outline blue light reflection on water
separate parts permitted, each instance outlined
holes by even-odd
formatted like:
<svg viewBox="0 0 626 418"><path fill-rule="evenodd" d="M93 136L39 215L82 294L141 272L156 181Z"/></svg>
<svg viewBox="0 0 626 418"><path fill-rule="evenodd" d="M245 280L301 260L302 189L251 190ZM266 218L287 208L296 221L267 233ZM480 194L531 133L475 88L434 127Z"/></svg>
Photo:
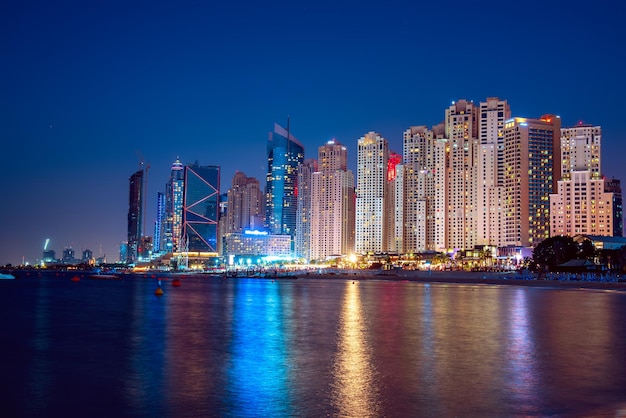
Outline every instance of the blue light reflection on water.
<svg viewBox="0 0 626 418"><path fill-rule="evenodd" d="M231 354L227 393L228 403L233 407L228 416L291 416L292 410L289 381L290 359L288 350L290 343L286 335L283 314L292 308L289 304L284 304L277 284L272 281L240 281L235 291L233 311Z"/></svg>

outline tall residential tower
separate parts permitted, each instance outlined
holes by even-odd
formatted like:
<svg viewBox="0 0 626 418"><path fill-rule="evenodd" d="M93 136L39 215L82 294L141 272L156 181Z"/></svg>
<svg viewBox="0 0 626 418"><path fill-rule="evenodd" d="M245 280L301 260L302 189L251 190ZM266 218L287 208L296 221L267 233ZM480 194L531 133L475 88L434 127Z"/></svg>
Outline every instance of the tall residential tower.
<svg viewBox="0 0 626 418"><path fill-rule="evenodd" d="M318 171L312 174L311 189L310 235L310 259L323 259L330 256L339 255L348 255L354 252L355 205L354 194L354 178L352 172L347 169L347 148L336 140L332 140L318 148Z"/></svg>
<svg viewBox="0 0 626 418"><path fill-rule="evenodd" d="M369 132L358 140L357 168L356 215L355 238L356 253L381 252L387 251L387 202L388 194L387 165L389 154L387 140L375 132Z"/></svg>
<svg viewBox="0 0 626 418"><path fill-rule="evenodd" d="M527 247L533 247L550 236L550 206L549 195L556 190L558 173L560 173L560 117L552 115L545 115L538 119L532 119L516 117L506 121L504 132L504 213L503 226L504 230L503 245Z"/></svg>

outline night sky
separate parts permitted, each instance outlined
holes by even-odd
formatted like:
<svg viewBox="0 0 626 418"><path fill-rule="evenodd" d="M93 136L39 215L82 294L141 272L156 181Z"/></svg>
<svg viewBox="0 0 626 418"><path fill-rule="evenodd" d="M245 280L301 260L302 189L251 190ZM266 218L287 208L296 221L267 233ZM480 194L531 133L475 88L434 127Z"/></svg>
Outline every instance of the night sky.
<svg viewBox="0 0 626 418"><path fill-rule="evenodd" d="M478 102L494 95L509 101L513 116L538 117L548 112L560 115L565 127L582 121L603 127L603 173L608 177L619 177L626 184L624 102L625 35L621 27L625 7L618 2L546 1L517 2L491 1L380 2L302 1L276 2L132 2L112 0L96 5L83 1L5 1L0 8L0 138L3 169L0 192L0 265L40 259L46 237L59 258L65 246L74 248L78 258L85 248L117 262L120 242L127 238L128 180L142 160L149 164L147 230L152 235L157 191L164 191L171 164L179 155L182 162L222 166L221 191L226 192L236 169L264 181L267 137L275 122L285 125L289 114L292 132L305 146L305 158L316 157L318 147L333 137L348 146L351 169L355 169L357 139L374 129L389 140L391 149L401 153L402 132L410 126L439 124L452 101L464 98Z"/></svg>

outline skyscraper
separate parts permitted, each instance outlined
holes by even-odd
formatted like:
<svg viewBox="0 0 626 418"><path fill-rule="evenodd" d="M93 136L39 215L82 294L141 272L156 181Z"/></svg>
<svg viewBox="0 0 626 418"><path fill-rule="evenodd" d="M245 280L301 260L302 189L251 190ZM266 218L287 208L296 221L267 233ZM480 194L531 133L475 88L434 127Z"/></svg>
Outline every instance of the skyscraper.
<svg viewBox="0 0 626 418"><path fill-rule="evenodd" d="M445 229L446 187L447 181L446 158L447 142L444 138L444 124L439 124L430 129L425 126L413 126L405 131L403 145L404 186L403 233L403 251L407 253L420 252L430 250L443 250L447 249Z"/></svg>
<svg viewBox="0 0 626 418"><path fill-rule="evenodd" d="M394 253L399 253L403 252L403 226L404 222L403 217L404 186L404 167L402 164L402 156L390 150L387 165L387 178L388 184L387 215L387 251Z"/></svg>
<svg viewBox="0 0 626 418"><path fill-rule="evenodd" d="M310 259L323 259L330 256L341 255L348 255L354 253L355 206L354 187L354 178L352 172L347 169L347 148L336 140L331 140L318 148L317 172L313 173L311 182L310 239Z"/></svg>
<svg viewBox="0 0 626 418"><path fill-rule="evenodd" d="M601 178L601 148L602 130L600 126L596 126L580 123L576 126L561 129L561 155L561 172L558 176L558 179L564 179L569 178L572 171L589 171L591 176L596 179Z"/></svg>
<svg viewBox="0 0 626 418"><path fill-rule="evenodd" d="M480 123L479 130L479 148L477 158L477 206L475 210L477 229L476 245L494 245L499 246L503 241L501 220L503 216L502 198L504 178L504 131L505 121L511 118L511 112L508 102L495 97L491 97L480 103L479 118Z"/></svg>
<svg viewBox="0 0 626 418"><path fill-rule="evenodd" d="M314 159L306 159L303 163L298 166L297 175L298 192L297 195L297 215L295 239L295 253L296 257L311 260L311 222L313 198L312 179L314 174L318 169L318 162Z"/></svg>
<svg viewBox="0 0 626 418"><path fill-rule="evenodd" d="M165 247L164 235L165 223L165 194L161 192L157 192L157 207L155 225L154 231L153 250L154 254L159 254Z"/></svg>
<svg viewBox="0 0 626 418"><path fill-rule="evenodd" d="M208 252L217 253L217 231L219 209L220 168L216 166L199 166L197 162L193 165L185 166L184 171L183 223L182 230L182 241L177 251L202 252Z"/></svg>
<svg viewBox="0 0 626 418"><path fill-rule="evenodd" d="M128 248L126 261L130 264L136 262L138 258L138 250L140 245L140 241L143 234L142 228L143 214L143 196L144 192L143 187L144 170L143 169L134 173L129 180L130 185L129 192L128 231Z"/></svg>
<svg viewBox="0 0 626 418"><path fill-rule="evenodd" d="M506 121L504 133L504 162L505 166L504 189L504 245L529 247L534 246L550 236L550 206L549 195L555 191L557 183L556 178L560 172L560 117L551 115L545 115L538 119L530 119L517 117Z"/></svg>
<svg viewBox="0 0 626 418"><path fill-rule="evenodd" d="M178 157L172 165L170 176L166 184L165 199L165 214L163 238L164 244L163 252L168 253L179 250L179 244L182 236L183 216L184 175L184 167Z"/></svg>
<svg viewBox="0 0 626 418"><path fill-rule="evenodd" d="M357 168L356 215L355 238L356 253L381 252L387 251L387 222L386 215L388 193L387 166L389 155L387 140L375 132L369 132L358 140Z"/></svg>
<svg viewBox="0 0 626 418"><path fill-rule="evenodd" d="M617 236L619 237L623 236L623 207L622 194L621 183L619 179L613 178L611 179L605 179L605 192L612 193L613 197L613 236Z"/></svg>
<svg viewBox="0 0 626 418"><path fill-rule="evenodd" d="M589 235L612 236L614 232L613 223L613 204L614 198L613 193L605 192L604 178L594 178L588 170L580 171L573 170L569 172L566 179L559 180L556 193L550 195L550 236L562 235L573 236L581 234Z"/></svg>
<svg viewBox="0 0 626 418"><path fill-rule="evenodd" d="M601 161L600 157L601 141L601 127L581 124L574 127L561 129L560 153L561 169L560 177L556 192L550 195L550 236L563 235L574 236L580 234L610 236L614 235L613 214L614 195L606 190L605 181L601 176Z"/></svg>
<svg viewBox="0 0 626 418"><path fill-rule="evenodd" d="M293 238L295 234L297 205L297 169L304 159L304 147L289 131L289 123L287 130L275 123L273 132L270 132L267 145L268 167L266 180L266 223L271 234L282 234L289 235Z"/></svg>
<svg viewBox="0 0 626 418"><path fill-rule="evenodd" d="M446 224L447 246L452 249L470 249L475 246L477 238L477 217L475 213L478 202L478 185L477 181L478 167L478 108L471 102L464 100L459 100L446 109L445 116L445 137L448 141L446 170L448 178L447 187L447 215Z"/></svg>
<svg viewBox="0 0 626 418"><path fill-rule="evenodd" d="M259 181L255 178L248 177L242 172L236 172L232 180L232 185L227 194L228 206L226 228L225 233L241 233L249 229L255 230L262 228L264 221L264 205L263 194L261 190Z"/></svg>

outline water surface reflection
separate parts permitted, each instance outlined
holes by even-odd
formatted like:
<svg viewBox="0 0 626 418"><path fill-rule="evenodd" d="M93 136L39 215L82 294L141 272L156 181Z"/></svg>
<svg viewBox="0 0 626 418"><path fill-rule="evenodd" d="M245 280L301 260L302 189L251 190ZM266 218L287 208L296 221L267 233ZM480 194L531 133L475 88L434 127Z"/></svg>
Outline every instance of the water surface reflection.
<svg viewBox="0 0 626 418"><path fill-rule="evenodd" d="M346 285L343 304L340 315L338 339L338 350L333 368L334 386L334 395L333 402L341 417L371 417L380 416L378 393L376 385L376 371L371 361L371 348L367 338L368 334L367 323L361 304L360 287L358 283L354 283Z"/></svg>

